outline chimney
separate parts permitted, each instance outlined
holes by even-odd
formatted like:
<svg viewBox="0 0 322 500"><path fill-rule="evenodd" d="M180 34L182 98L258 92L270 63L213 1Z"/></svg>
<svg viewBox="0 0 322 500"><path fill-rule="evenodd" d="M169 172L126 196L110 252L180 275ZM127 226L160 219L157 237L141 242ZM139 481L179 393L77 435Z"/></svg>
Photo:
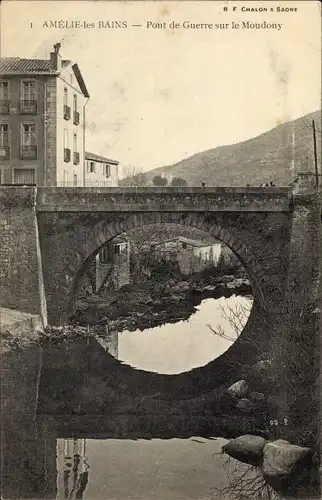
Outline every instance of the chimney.
<svg viewBox="0 0 322 500"><path fill-rule="evenodd" d="M51 52L50 55L50 61L52 69L59 71L61 70L61 58L59 54L59 52L61 45L62 44L58 43L54 45L54 52Z"/></svg>

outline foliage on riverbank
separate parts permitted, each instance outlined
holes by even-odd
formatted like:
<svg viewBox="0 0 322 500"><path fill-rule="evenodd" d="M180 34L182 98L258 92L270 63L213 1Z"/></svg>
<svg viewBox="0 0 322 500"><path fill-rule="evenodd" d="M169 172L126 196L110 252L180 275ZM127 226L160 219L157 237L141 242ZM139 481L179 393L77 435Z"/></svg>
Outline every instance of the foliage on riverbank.
<svg viewBox="0 0 322 500"><path fill-rule="evenodd" d="M240 271L234 275L232 268L210 266L201 272L186 276L181 273L176 261L164 262L160 256L156 259L150 256L151 261L144 261L147 269L151 271L147 274L141 273L133 276L131 284L124 286L111 296L108 289L103 290L100 294L80 298L75 315L71 319L72 323L81 325L108 324L110 330L119 331L128 330L133 331L137 329L143 330L166 323L177 322L181 320L186 320L196 311L196 307L206 298L230 297L234 294L243 295L251 295L251 288L246 275ZM222 274L225 268L230 274Z"/></svg>

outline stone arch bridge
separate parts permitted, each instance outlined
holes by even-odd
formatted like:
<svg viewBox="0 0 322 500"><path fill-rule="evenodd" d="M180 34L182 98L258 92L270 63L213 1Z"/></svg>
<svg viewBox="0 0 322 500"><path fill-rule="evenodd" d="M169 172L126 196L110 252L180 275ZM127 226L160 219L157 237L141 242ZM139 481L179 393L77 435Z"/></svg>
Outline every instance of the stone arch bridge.
<svg viewBox="0 0 322 500"><path fill-rule="evenodd" d="M73 312L78 288L91 258L105 242L126 231L142 225L161 223L173 223L196 227L224 242L238 257L248 272L254 296L254 303L249 320L240 338L227 352L225 359L246 363L252 361L258 354L260 339L265 339L264 345L269 349L271 337L276 330L283 348L290 343L289 308L298 324L297 333L302 339L306 329L303 319L303 308L308 307L313 311L318 299L320 275L321 231L321 192L313 187L313 176L304 173L293 187L237 188L212 187L164 188L57 188L10 186L0 187L1 229L0 293L2 306L42 315L45 324L58 325L66 323ZM247 348L241 351L240 346L243 342ZM216 365L222 362L222 355Z"/></svg>
<svg viewBox="0 0 322 500"><path fill-rule="evenodd" d="M76 293L90 258L103 244L121 233L139 226L158 223L172 223L197 227L225 243L238 257L248 272L256 302L270 303L275 309L287 290L308 285L301 274L305 266L305 273L315 272L319 262L319 219L321 199L318 191L310 188L308 176L303 176L302 183L294 189L289 187L253 188L99 188L46 188L7 186L0 189L2 248L0 286L3 307L12 307L36 314L42 312L45 322L47 313L49 324L64 324L73 311ZM311 281L311 289L316 280Z"/></svg>

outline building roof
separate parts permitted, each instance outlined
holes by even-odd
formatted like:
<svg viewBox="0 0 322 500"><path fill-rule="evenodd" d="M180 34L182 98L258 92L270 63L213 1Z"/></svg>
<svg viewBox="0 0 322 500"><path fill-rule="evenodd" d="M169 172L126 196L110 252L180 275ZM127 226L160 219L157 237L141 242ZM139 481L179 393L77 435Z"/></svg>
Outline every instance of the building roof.
<svg viewBox="0 0 322 500"><path fill-rule="evenodd" d="M185 243L188 245L196 247L204 247L211 246L215 244L214 242L198 240L196 240L180 236L179 239L180 242Z"/></svg>
<svg viewBox="0 0 322 500"><path fill-rule="evenodd" d="M0 74L10 74L14 75L19 74L58 74L58 72L51 67L50 60L34 59L25 59L9 57L4 58L0 58Z"/></svg>
<svg viewBox="0 0 322 500"><path fill-rule="evenodd" d="M82 92L85 97L89 98L90 96L87 89L83 78L77 63L76 65L76 63L72 65L72 68L76 77L77 81ZM65 61L69 63L71 62L69 61Z"/></svg>
<svg viewBox="0 0 322 500"><path fill-rule="evenodd" d="M119 164L119 161L107 158L93 153L87 152L85 152L85 159L87 160L91 160L103 163L111 163L117 165Z"/></svg>
<svg viewBox="0 0 322 500"><path fill-rule="evenodd" d="M151 242L151 245L161 245L163 244L172 242L177 243L185 243L188 245L195 247L205 247L212 246L216 244L220 244L220 242L206 241L197 240L191 239L184 237L180 236L178 237L174 237L163 241L157 242Z"/></svg>
<svg viewBox="0 0 322 500"><path fill-rule="evenodd" d="M0 75L54 75L58 76L61 72L52 68L50 60L36 59L22 59L18 57L14 58L10 56L5 58L0 58ZM77 64L73 64L68 60L62 60L62 70L71 64L71 65L80 88L84 96L88 98L89 94L79 68Z"/></svg>

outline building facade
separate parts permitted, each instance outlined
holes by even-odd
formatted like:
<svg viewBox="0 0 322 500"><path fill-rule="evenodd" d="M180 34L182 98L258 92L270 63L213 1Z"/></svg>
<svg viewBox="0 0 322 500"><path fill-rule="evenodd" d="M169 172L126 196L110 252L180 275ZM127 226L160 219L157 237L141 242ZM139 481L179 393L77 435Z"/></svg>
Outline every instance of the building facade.
<svg viewBox="0 0 322 500"><path fill-rule="evenodd" d="M85 105L90 97L78 65L71 61L62 59L60 52L60 44L56 44L48 59L0 58L0 184L35 184L45 186L72 187L81 187L94 180L108 186L117 185L118 162L101 157L94 158L96 173L93 178L85 163ZM92 155L88 159L90 163L96 155Z"/></svg>
<svg viewBox="0 0 322 500"><path fill-rule="evenodd" d="M92 187L118 187L119 171L119 163L118 161L103 157L89 152L85 152L85 185Z"/></svg>
<svg viewBox="0 0 322 500"><path fill-rule="evenodd" d="M62 59L59 53L59 44L56 44L48 60L11 58L0 58L0 183L35 184L47 186L72 185L84 185L84 167L85 105L89 96L82 76L77 64Z"/></svg>
<svg viewBox="0 0 322 500"><path fill-rule="evenodd" d="M216 243L205 241L196 240L180 236L178 237L163 241L151 243L151 250L161 253L170 259L175 257L179 265L180 270L183 274L188 275L195 272L199 272L205 269L210 265L217 266L222 252L222 246L220 242Z"/></svg>
<svg viewBox="0 0 322 500"><path fill-rule="evenodd" d="M83 297L100 292L102 292L106 295L112 294L123 286L128 285L131 279L130 258L130 246L128 240L124 237L120 235L102 245L97 253L92 258L89 264L84 277L79 296Z"/></svg>
<svg viewBox="0 0 322 500"><path fill-rule="evenodd" d="M130 283L130 247L127 239L121 236L117 236L112 241L107 243L101 247L95 258L96 262L95 268L96 270L96 290L98 291L102 289L102 287L108 288L112 290L117 290Z"/></svg>

